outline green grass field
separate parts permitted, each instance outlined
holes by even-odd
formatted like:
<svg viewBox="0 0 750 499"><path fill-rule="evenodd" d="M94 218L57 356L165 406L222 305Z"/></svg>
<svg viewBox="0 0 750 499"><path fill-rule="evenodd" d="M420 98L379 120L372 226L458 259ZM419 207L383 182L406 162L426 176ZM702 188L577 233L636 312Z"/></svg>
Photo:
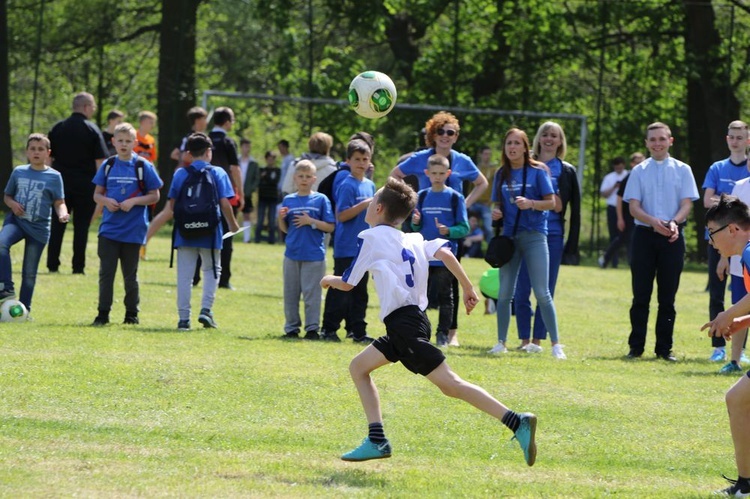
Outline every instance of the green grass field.
<svg viewBox="0 0 750 499"><path fill-rule="evenodd" d="M140 265L141 325L122 327L122 282L118 275L111 325L102 329L89 326L96 314L98 261L94 233L89 242L87 276L70 275L71 233L67 231L61 274L47 275L42 257L31 323L0 325L0 497L56 496L315 497L704 497L724 485L720 473L736 476L723 395L735 378L715 374L721 365L708 362L710 342L699 329L707 317L706 271L682 273L674 349L681 361L674 366L647 355L640 361L626 361L630 289L628 269L602 271L595 267L562 267L556 298L562 340L569 360L556 362L548 349L536 356L513 352L498 358L485 353L496 341L495 316L484 316L481 309L460 319L460 347L447 350L448 363L464 378L481 385L513 409L536 412L539 419L537 464L529 469L509 431L497 421L458 400L445 398L431 383L395 364L374 374L382 396L385 430L395 450L392 459L350 464L338 459L365 437L366 423L346 367L360 347L347 341L340 344L280 340L283 324L281 270L283 247L236 243L233 266L235 292L220 290L214 312L221 329L176 332L175 269L169 269L168 234L153 239L147 260ZM384 333L373 288L367 318L371 337ZM482 260L463 260L475 284L486 267ZM14 270L20 282L21 244L13 249ZM194 326L200 294L193 290ZM646 352L653 350L652 325Z"/></svg>

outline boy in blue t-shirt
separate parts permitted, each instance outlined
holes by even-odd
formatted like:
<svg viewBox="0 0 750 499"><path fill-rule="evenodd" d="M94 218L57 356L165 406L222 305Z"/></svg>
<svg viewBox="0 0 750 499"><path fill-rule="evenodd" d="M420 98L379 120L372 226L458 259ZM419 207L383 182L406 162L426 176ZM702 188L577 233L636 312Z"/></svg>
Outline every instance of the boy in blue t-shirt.
<svg viewBox="0 0 750 499"><path fill-rule="evenodd" d="M375 184L364 176L370 165L371 149L363 140L356 139L349 142L347 148L347 163L352 171L341 183L334 195L336 202L336 223L334 235L334 275L341 275L353 262L357 254L359 233L368 228L365 218L366 211L375 193ZM322 339L330 341L340 341L337 332L343 319L346 319L347 330L352 336L355 342L369 343L374 340L365 334L367 324L365 320L368 297L367 287L368 276L367 273L350 294L334 289L329 289L326 296L321 335Z"/></svg>
<svg viewBox="0 0 750 499"><path fill-rule="evenodd" d="M457 256L458 241L468 233L469 228L464 197L445 184L451 172L447 158L436 154L429 157L425 173L432 186L419 192L417 205L412 217L412 230L421 233L425 240L444 238L449 240L452 253ZM453 279L453 275L439 259L429 263L428 295L436 296L438 300L439 316L436 337L437 346L447 346L450 327L453 317Z"/></svg>
<svg viewBox="0 0 750 499"><path fill-rule="evenodd" d="M325 274L325 234L334 231L335 221L328 198L322 194L312 191L312 186L316 180L316 167L311 161L303 159L297 162L294 168L294 181L298 190L284 198L278 216L278 224L281 231L287 234L285 241L286 247L283 269L285 323L284 328L285 338L298 338L301 322L299 311L299 298L302 294L305 310L305 339L312 340L319 339L318 333L322 295L322 290L318 284Z"/></svg>
<svg viewBox="0 0 750 499"><path fill-rule="evenodd" d="M98 170L92 181L95 185L94 202L103 207L102 220L99 228L98 253L100 260L98 314L91 325L100 326L108 324L113 298L113 286L119 260L124 280L125 294L123 302L125 306L124 324L138 324L139 298L139 285L137 276L140 248L145 244L148 227L148 206L159 201L160 194L159 190L163 183L151 162L133 153L137 137L135 127L128 123L122 123L115 128L112 140L118 155L108 159Z"/></svg>
<svg viewBox="0 0 750 499"><path fill-rule="evenodd" d="M20 241L25 240L20 300L30 312L39 261L50 236L51 214L53 206L60 223L68 223L69 216L64 197L63 181L59 172L49 167L45 163L50 156L50 141L44 134L34 133L28 136L26 150L29 164L16 167L12 172L4 193L4 202L12 210L7 215L0 233L0 302L15 297L10 251L10 247Z"/></svg>
<svg viewBox="0 0 750 499"><path fill-rule="evenodd" d="M190 330L191 298L192 282L198 258L202 260L203 288L201 310L197 320L206 328L218 328L213 316L212 309L221 273L220 253L222 246L222 227L219 223L214 234L190 239L183 237L179 230L174 231L174 246L177 250L177 303L179 319L178 330L183 331ZM175 203L191 169L199 171L209 168L218 194L219 204L216 209L223 214L230 232L237 232L239 228L230 201L235 195L234 189L226 172L222 168L211 165L212 153L212 142L205 133L194 133L187 139L186 148L191 154L194 160L192 164L176 171L168 194L171 211L174 213Z"/></svg>

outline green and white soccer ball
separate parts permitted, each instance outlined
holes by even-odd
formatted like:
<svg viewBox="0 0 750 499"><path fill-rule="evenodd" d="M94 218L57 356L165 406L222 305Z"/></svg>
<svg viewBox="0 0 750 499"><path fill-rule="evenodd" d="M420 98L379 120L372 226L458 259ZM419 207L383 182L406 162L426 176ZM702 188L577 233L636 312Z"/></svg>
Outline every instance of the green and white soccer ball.
<svg viewBox="0 0 750 499"><path fill-rule="evenodd" d="M365 71L354 78L349 86L348 98L350 106L357 114L366 118L379 118L385 116L392 110L396 103L397 94L395 86L393 82L386 74L375 71Z"/></svg>
<svg viewBox="0 0 750 499"><path fill-rule="evenodd" d="M26 320L28 315L28 312L24 304L16 300L5 300L0 307L0 322L22 322Z"/></svg>

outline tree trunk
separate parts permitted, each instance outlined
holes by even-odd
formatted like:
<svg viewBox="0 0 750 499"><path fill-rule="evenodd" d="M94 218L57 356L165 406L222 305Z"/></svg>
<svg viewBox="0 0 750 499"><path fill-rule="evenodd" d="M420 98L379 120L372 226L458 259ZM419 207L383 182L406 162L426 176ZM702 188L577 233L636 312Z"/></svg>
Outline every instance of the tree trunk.
<svg viewBox="0 0 750 499"><path fill-rule="evenodd" d="M729 155L725 139L728 123L739 118L740 105L731 82L729 55L721 53L721 40L715 26L715 14L710 0L683 0L685 12L685 49L688 67L687 88L687 112L689 159L697 184L701 186L709 167L712 163ZM706 254L707 244L704 238L704 221L705 209L701 198L694 206L694 220L698 242L698 258L702 260Z"/></svg>
<svg viewBox="0 0 750 499"><path fill-rule="evenodd" d="M9 60L8 17L7 0L0 0L0 187L4 188L6 185L13 167L9 107L10 109L9 80Z"/></svg>
<svg viewBox="0 0 750 499"><path fill-rule="evenodd" d="M169 154L189 129L189 124L186 117L188 110L196 103L195 74L196 30L197 10L201 0L162 0L162 15L160 35L160 56L158 82L159 139L162 152L159 156L158 167L161 178L165 181L165 187L169 186L174 168L174 161L169 158ZM162 196L160 207L166 200L166 196Z"/></svg>

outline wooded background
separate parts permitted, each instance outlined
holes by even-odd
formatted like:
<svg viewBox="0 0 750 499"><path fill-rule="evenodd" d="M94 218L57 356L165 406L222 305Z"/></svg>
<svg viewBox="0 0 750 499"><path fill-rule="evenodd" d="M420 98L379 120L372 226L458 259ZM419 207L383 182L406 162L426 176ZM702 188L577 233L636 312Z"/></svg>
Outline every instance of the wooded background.
<svg viewBox="0 0 750 499"><path fill-rule="evenodd" d="M47 132L55 122L69 115L72 96L83 89L97 97L97 121L101 126L110 108L122 109L133 122L139 110L156 110L158 117L159 170L168 183L174 167L168 154L187 131L186 110L201 102L203 90L344 99L351 78L365 69L388 73L397 85L399 103L577 114L587 116L588 132L583 186L587 217L583 237L594 250L603 202L598 195L599 184L612 158L644 149L644 128L656 119L671 125L675 141L672 154L692 165L699 188L711 163L728 156L725 140L727 123L743 118L741 104L749 95L750 7L744 0L338 0L0 0L0 184L5 185L13 165L24 162L25 137L32 131ZM400 154L417 147L417 133L432 112L401 109L380 120L367 122L342 106L299 104L269 100L211 98L209 108L227 104L236 110L236 135L251 137L256 158L286 137L301 154L310 131L325 130L342 145L352 132L362 128L376 134L378 178L384 178ZM489 144L499 152L503 132L512 125L526 129L531 137L543 119L520 116L459 115L463 132L456 148L473 156L480 145ZM702 202L695 203L690 255L697 260L704 254ZM576 121L556 120L564 126L570 143L569 162L577 162L580 132Z"/></svg>

